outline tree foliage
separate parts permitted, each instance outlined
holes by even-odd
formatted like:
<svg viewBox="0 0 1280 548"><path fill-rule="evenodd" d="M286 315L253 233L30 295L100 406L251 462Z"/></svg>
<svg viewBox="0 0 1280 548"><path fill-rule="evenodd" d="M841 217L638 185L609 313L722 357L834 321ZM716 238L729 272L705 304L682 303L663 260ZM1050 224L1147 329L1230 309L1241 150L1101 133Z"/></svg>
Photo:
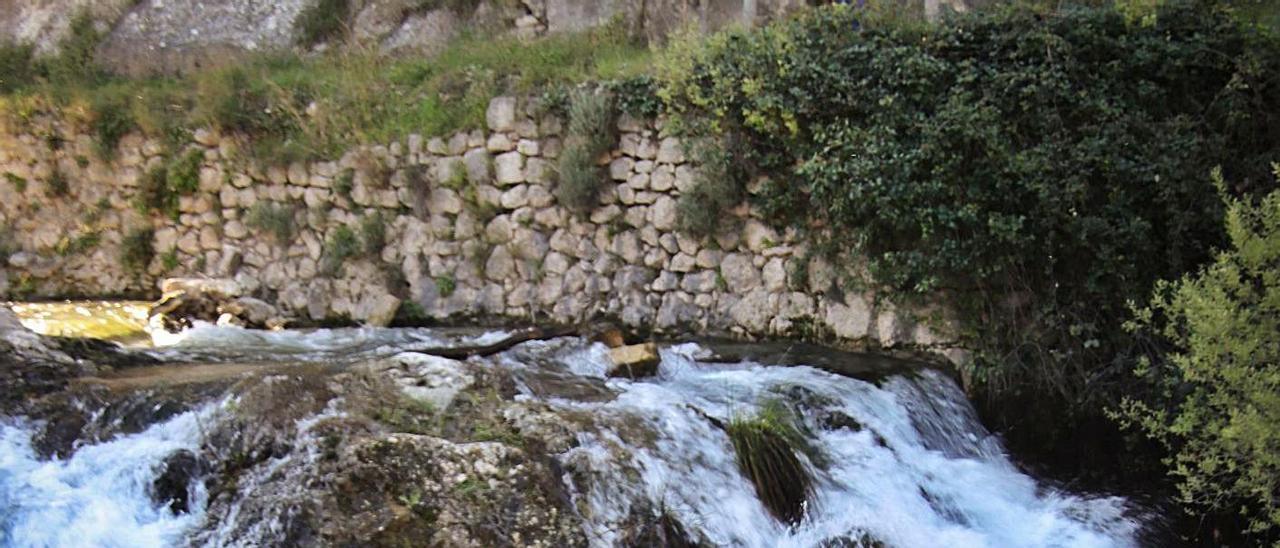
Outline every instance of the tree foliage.
<svg viewBox="0 0 1280 548"><path fill-rule="evenodd" d="M1156 280L1175 278L1210 259L1209 250L1222 242L1221 203L1207 176L1213 165L1226 166L1235 194L1271 186L1268 165L1280 152L1280 47L1212 5L1180 2L1162 7L1153 18L1135 21L1110 8L1064 8L1054 13L1014 7L962 16L944 25L876 24L849 7L828 7L758 30L723 33L695 46L677 44L658 65L674 128L736 137L736 165L770 176L754 204L776 223L808 230L820 246L865 257L869 282L901 294L949 295L960 310L977 357L972 376L981 392L995 395L1016 412L994 417L1014 443L1049 452L1076 446L1060 435L1059 428L1097 417L1133 382L1128 372L1133 357L1151 351L1146 341L1121 331L1128 298L1144 299ZM1089 467L1088 451L1065 458ZM1040 439L1022 439L1017 427L1024 425Z"/></svg>
<svg viewBox="0 0 1280 548"><path fill-rule="evenodd" d="M1198 274L1160 286L1149 307L1139 311L1136 327L1156 331L1172 343L1176 350L1154 366L1141 368L1141 373L1162 388L1150 402L1127 400L1122 417L1170 448L1169 469L1178 480L1183 501L1205 513L1238 513L1249 522L1251 532L1275 535L1280 526L1280 340L1280 195L1280 191L1270 193L1256 205L1231 199L1225 222L1232 246Z"/></svg>

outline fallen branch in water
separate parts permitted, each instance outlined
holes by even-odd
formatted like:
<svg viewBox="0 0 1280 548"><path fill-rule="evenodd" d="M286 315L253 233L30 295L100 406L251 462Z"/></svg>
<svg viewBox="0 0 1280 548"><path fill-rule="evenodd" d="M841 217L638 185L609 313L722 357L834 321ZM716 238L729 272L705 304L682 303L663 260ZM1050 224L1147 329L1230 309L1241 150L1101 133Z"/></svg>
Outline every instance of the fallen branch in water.
<svg viewBox="0 0 1280 548"><path fill-rule="evenodd" d="M550 328L532 327L523 329L498 342L486 345L444 347L412 348L407 351L432 355L450 359L463 360L473 357L485 357L502 352L518 344L534 340L546 340L559 337L577 335L579 330L575 327L567 326Z"/></svg>

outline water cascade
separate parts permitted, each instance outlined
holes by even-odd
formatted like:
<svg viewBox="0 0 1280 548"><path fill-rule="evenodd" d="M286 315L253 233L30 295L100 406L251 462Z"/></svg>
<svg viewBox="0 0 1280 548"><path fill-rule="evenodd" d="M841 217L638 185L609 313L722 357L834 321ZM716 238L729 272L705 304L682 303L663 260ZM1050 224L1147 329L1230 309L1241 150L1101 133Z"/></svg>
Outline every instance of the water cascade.
<svg viewBox="0 0 1280 548"><path fill-rule="evenodd" d="M525 343L491 358L470 360L467 365L507 375L514 384L513 402L542 409L560 422L573 442L549 450L581 538L591 546L635 545L635 515L646 516L702 545L755 547L812 546L1099 547L1136 545L1143 520L1123 497L1077 495L1049 487L1020 471L1006 456L998 439L983 428L955 381L947 373L924 366L860 380L808 366L769 366L749 360L709 361L709 349L694 342L662 346L658 375L643 379L609 378L608 348L576 337ZM4 417L0 432L0 546L71 546L269 545L283 542L288 511L267 516L263 504L231 500L214 516L203 481L190 483L188 511L174 512L149 491L175 450L200 451L210 429L236 406L233 395L104 442L81 444L70 457L43 461L30 446L34 425L23 417ZM228 327L199 326L146 351L168 362L318 364L341 370L372 361L391 359L414 347L500 339L502 332L451 332L420 329L351 329L257 332ZM792 526L772 516L741 469L724 425L760 414L768 406L784 409L805 441L795 454L813 481L800 521ZM311 432L325 421L343 420L354 395L333 397L321 410L296 421L290 451L272 455L238 480L237 495L246 500L274 490L281 501L306 499L326 450L326 437ZM532 419L508 408L506 419L527 436ZM445 374L468 379L480 369Z"/></svg>

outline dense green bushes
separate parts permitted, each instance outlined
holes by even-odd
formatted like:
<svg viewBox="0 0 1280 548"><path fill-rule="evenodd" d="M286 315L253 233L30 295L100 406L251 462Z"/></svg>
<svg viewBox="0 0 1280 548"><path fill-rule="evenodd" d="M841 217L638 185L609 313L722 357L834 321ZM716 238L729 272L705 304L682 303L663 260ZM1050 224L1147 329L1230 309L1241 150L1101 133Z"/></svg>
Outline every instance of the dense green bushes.
<svg viewBox="0 0 1280 548"><path fill-rule="evenodd" d="M1140 372L1161 387L1149 401L1129 400L1123 417L1170 448L1170 472L1179 479L1182 501L1209 514L1238 514L1249 521L1249 531L1280 538L1280 428L1280 264L1280 191L1272 192L1255 205L1232 199L1225 222L1232 246L1198 274L1159 287L1150 307L1140 311L1136 329L1158 332L1177 349L1165 359L1144 365Z"/></svg>
<svg viewBox="0 0 1280 548"><path fill-rule="evenodd" d="M961 312L967 341L977 350L972 376L978 391L995 397L988 411L1016 447L1063 458L1088 473L1117 458L1081 443L1116 441L1095 430L1077 438L1085 424L1109 429L1101 411L1137 385L1129 372L1134 359L1153 350L1146 340L1122 332L1127 299L1144 299L1157 279L1174 278L1204 262L1222 240L1220 203L1206 175L1212 166L1223 165L1237 193L1272 185L1265 165L1280 153L1280 47L1239 27L1229 15L1206 5L1179 4L1165 7L1152 21L1132 22L1112 9L1071 9L1050 13L1014 8L964 17L942 26L855 24L856 12L842 8L821 9L758 31L726 33L696 47L677 47L660 64L668 107L691 132L708 131L735 137L734 163L770 177L756 203L774 221L808 231L825 248L866 256L869 282L903 294L950 295Z"/></svg>

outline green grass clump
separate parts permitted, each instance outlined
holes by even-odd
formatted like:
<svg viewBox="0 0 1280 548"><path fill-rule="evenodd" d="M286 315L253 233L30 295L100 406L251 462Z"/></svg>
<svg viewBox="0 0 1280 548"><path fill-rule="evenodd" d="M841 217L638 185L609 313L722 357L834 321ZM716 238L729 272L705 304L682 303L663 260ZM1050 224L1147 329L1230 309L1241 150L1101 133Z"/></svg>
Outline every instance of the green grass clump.
<svg viewBox="0 0 1280 548"><path fill-rule="evenodd" d="M168 187L165 166L161 164L150 168L140 178L138 189L133 199L134 207L141 213L147 213L154 212L174 217L178 215L178 203L176 194L172 193Z"/></svg>
<svg viewBox="0 0 1280 548"><path fill-rule="evenodd" d="M90 132L93 137L95 150L99 157L103 159L110 159L114 157L120 140L136 127L131 106L127 98L116 94L102 93L93 96L91 107L93 116L90 126Z"/></svg>
<svg viewBox="0 0 1280 548"><path fill-rule="evenodd" d="M304 9L299 15L296 22L297 32L296 42L299 46L308 47L330 40L340 35L344 29L349 11L349 0L320 0Z"/></svg>
<svg viewBox="0 0 1280 548"><path fill-rule="evenodd" d="M14 235L15 231L11 226L4 226L0 228L0 266L5 266L10 256L20 250L19 246Z"/></svg>
<svg viewBox="0 0 1280 548"><path fill-rule="evenodd" d="M798 455L805 445L803 438L789 412L779 404L773 403L764 406L758 414L752 417L736 417L724 427L734 448L738 465L745 476L751 481L759 498L772 515L780 521L794 526L803 519L806 506L813 492L811 476Z"/></svg>
<svg viewBox="0 0 1280 548"><path fill-rule="evenodd" d="M457 285L455 279L450 276L440 276L435 278L435 286L440 297L447 298L451 296L456 290Z"/></svg>
<svg viewBox="0 0 1280 548"><path fill-rule="evenodd" d="M122 240L119 260L126 271L139 275L145 272L155 254L153 241L154 237L154 230L149 227L139 227L129 231Z"/></svg>
<svg viewBox="0 0 1280 548"><path fill-rule="evenodd" d="M246 141L239 149L247 159L277 162L336 157L356 144L385 143L415 134L444 135L460 130L483 127L488 103L496 94L524 94L585 81L604 81L629 78L647 70L652 56L646 47L630 39L619 25L575 34L559 34L530 42L478 33L465 34L437 55L426 57L383 57L368 51L337 48L325 54L305 57L288 54L261 55L230 66L198 70L182 76L129 79L105 76L91 61L97 38L90 24L77 26L57 62L31 62L27 48L0 49L0 92L14 96L0 100L0 109L20 120L45 111L85 112L104 153L131 128L179 145L192 127L211 127ZM315 38L342 24L334 7L346 2L327 0L318 4Z"/></svg>
<svg viewBox="0 0 1280 548"><path fill-rule="evenodd" d="M168 163L165 169L166 186L173 192L182 195L194 194L199 188L199 171L204 158L202 150L191 148L179 157Z"/></svg>
<svg viewBox="0 0 1280 548"><path fill-rule="evenodd" d="M192 148L177 158L172 158L167 162L153 166L144 173L140 180L138 190L134 197L134 206L141 213L153 212L177 219L179 212L179 196L194 194L199 188L199 170L204 156L200 150Z"/></svg>
<svg viewBox="0 0 1280 548"><path fill-rule="evenodd" d="M361 219L360 232L365 254L374 257L380 256L384 247L386 246L386 220L381 212L376 212L365 216Z"/></svg>
<svg viewBox="0 0 1280 548"><path fill-rule="evenodd" d="M177 250L176 248L172 248L161 255L161 264L165 271L167 272L175 270L180 264Z"/></svg>
<svg viewBox="0 0 1280 548"><path fill-rule="evenodd" d="M33 56L34 48L29 45L18 45L9 44L0 46L0 93L9 93L30 85L38 73L38 68Z"/></svg>
<svg viewBox="0 0 1280 548"><path fill-rule="evenodd" d="M53 198L66 197L70 192L70 184L65 174L60 169L54 168L46 182L46 193L49 197Z"/></svg>
<svg viewBox="0 0 1280 548"><path fill-rule="evenodd" d="M744 198L740 181L744 176L724 148L707 146L697 152L696 156L700 163L699 172L693 188L687 193L681 195L677 204L677 225L680 230L699 237L708 236L732 227L724 224L731 221L731 216L725 216L725 212L738 205Z"/></svg>
<svg viewBox="0 0 1280 548"><path fill-rule="evenodd" d="M555 192L561 204L580 213L587 213L596 206L601 187L608 182L602 167L597 165L597 159L609 151L616 139L615 110L613 99L610 94L581 91L571 97L569 108L569 120L565 137L565 147L560 156L558 185Z"/></svg>
<svg viewBox="0 0 1280 548"><path fill-rule="evenodd" d="M58 254L65 257L66 256L79 255L87 252L97 247L101 241L101 234L91 231L79 235L73 238L65 238L59 242L55 249Z"/></svg>
<svg viewBox="0 0 1280 548"><path fill-rule="evenodd" d="M273 237L278 244L285 245L291 243L295 234L295 226L294 222L295 208L285 205L280 205L269 202L261 201L254 204L246 214L245 219L245 224L250 227L267 232Z"/></svg>
<svg viewBox="0 0 1280 548"><path fill-rule="evenodd" d="M6 172L4 175L5 180L13 186L14 190L18 193L25 193L29 182L24 178L11 172Z"/></svg>
<svg viewBox="0 0 1280 548"><path fill-rule="evenodd" d="M324 258L320 269L325 275L331 277L340 275L344 264L349 259L360 254L361 244L355 232L347 226L340 226L331 233L324 246Z"/></svg>

